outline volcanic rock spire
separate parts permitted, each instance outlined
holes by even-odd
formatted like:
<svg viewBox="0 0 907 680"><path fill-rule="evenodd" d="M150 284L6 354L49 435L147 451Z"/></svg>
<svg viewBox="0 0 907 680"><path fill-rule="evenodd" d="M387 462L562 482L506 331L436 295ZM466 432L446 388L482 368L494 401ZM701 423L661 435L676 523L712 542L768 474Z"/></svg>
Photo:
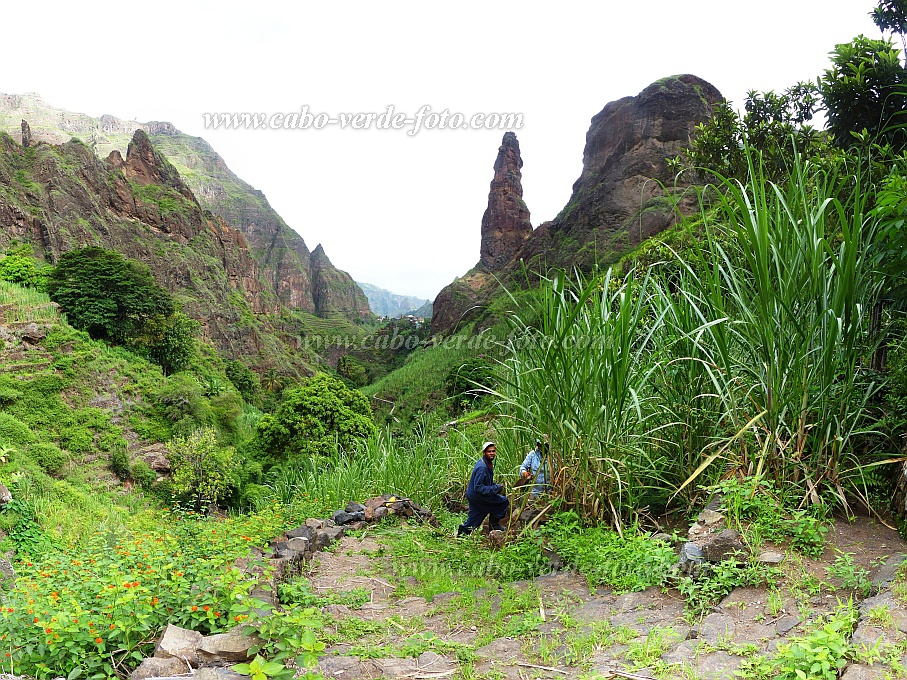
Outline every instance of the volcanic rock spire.
<svg viewBox="0 0 907 680"><path fill-rule="evenodd" d="M514 132L505 132L494 166L494 177L491 183L488 206L482 218L481 231L480 264L493 271L501 268L511 261L525 240L532 232L529 210L522 198L521 173L522 161L518 142Z"/></svg>

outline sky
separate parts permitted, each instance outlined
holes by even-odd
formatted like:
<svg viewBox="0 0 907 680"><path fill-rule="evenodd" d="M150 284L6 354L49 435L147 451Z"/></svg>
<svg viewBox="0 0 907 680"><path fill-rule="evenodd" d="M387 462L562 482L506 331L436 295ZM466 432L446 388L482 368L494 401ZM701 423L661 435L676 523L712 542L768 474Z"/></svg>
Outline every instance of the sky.
<svg viewBox="0 0 907 680"><path fill-rule="evenodd" d="M0 93L38 92L53 106L97 116L106 113L125 119L170 121L183 132L206 138L236 174L261 191L312 250L320 242L335 265L360 280L397 292L432 299L443 286L469 270L479 259L480 227L503 129L453 129L354 129L329 123L320 129L205 129L204 113L294 113L303 107L339 120L339 114L384 113L388 106L412 119L423 105L437 113L521 113L523 126L515 131L522 149L524 195L534 227L554 217L566 203L582 167L582 152L590 119L612 100L637 94L653 81L673 74L692 73L710 82L738 107L748 89L779 91L796 82L816 78L828 65L828 52L859 34L881 37L869 17L873 0L764 0L758 3L723 0L647 0L643 2L394 2L160 1L144 3L33 0L8 4L3 11L4 37L0 44Z"/></svg>

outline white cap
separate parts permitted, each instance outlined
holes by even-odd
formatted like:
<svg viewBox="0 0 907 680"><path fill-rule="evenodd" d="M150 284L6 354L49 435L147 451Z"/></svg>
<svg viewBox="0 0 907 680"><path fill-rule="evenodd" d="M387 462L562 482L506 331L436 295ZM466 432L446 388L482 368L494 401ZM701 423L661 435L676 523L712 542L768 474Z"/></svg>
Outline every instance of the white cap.
<svg viewBox="0 0 907 680"><path fill-rule="evenodd" d="M483 444L481 451L484 454L487 449L492 446L495 446L495 443L491 441L488 441Z"/></svg>

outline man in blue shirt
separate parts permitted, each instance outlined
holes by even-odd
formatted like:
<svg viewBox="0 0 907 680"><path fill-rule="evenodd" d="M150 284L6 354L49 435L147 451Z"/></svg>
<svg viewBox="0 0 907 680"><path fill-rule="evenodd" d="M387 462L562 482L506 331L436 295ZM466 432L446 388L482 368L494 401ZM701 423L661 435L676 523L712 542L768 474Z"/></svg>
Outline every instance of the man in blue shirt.
<svg viewBox="0 0 907 680"><path fill-rule="evenodd" d="M508 514L509 500L503 493L503 485L494 483L493 476L493 462L496 455L496 448L494 442L486 442L482 449L482 457L476 463L471 474L466 493L469 506L469 513L466 522L458 527L457 536L468 534L480 527L486 516L491 515L492 530L506 530L499 522Z"/></svg>
<svg viewBox="0 0 907 680"><path fill-rule="evenodd" d="M547 452L547 446L544 446L541 440L536 440L536 448L528 453L520 468L520 472L523 479L527 480L533 477L535 478L535 484L530 493L531 496L535 497L548 492L549 488L548 469L548 464L544 459Z"/></svg>

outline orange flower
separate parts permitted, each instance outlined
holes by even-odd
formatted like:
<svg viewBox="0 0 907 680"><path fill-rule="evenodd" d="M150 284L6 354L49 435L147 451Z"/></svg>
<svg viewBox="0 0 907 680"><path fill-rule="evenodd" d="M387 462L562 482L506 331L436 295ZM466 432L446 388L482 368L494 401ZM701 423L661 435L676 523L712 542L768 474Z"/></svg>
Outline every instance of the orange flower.
<svg viewBox="0 0 907 680"><path fill-rule="evenodd" d="M157 597L153 597L151 603L153 605L154 605L158 604L159 600Z"/></svg>
<svg viewBox="0 0 907 680"><path fill-rule="evenodd" d="M51 634L53 632L52 628L48 627L44 629L47 634Z"/></svg>
<svg viewBox="0 0 907 680"><path fill-rule="evenodd" d="M39 620L38 617L36 617L33 619L33 623L38 623Z"/></svg>
<svg viewBox="0 0 907 680"><path fill-rule="evenodd" d="M103 642L102 638L98 637L94 639L97 644L101 644Z"/></svg>
<svg viewBox="0 0 907 680"><path fill-rule="evenodd" d="M220 617L221 613L217 611L215 611L214 614L215 617Z"/></svg>
<svg viewBox="0 0 907 680"><path fill-rule="evenodd" d="M111 623L109 627L110 629L114 629L115 628L115 624Z"/></svg>
<svg viewBox="0 0 907 680"><path fill-rule="evenodd" d="M209 611L210 609L211 608L207 605L204 605L203 608L204 611Z"/></svg>
<svg viewBox="0 0 907 680"><path fill-rule="evenodd" d="M198 607L194 605L191 607L191 611L195 612L196 611L198 610Z"/></svg>
<svg viewBox="0 0 907 680"><path fill-rule="evenodd" d="M12 613L14 612L14 608L10 607L6 610L10 613Z"/></svg>

